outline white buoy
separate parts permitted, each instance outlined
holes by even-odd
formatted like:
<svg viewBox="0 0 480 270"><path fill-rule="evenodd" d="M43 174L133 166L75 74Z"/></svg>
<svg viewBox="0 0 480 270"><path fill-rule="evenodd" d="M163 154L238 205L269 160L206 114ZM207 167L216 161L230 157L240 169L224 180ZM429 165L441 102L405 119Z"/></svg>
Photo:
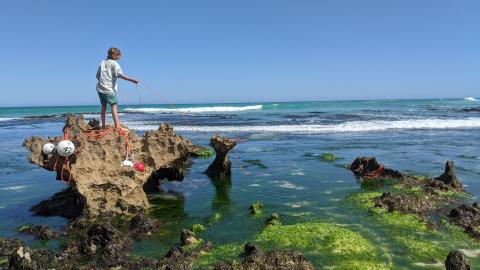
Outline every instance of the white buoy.
<svg viewBox="0 0 480 270"><path fill-rule="evenodd" d="M67 140L62 140L64 141L59 142L56 148L58 154L63 157L67 157L73 154L75 150L75 146L71 141Z"/></svg>
<svg viewBox="0 0 480 270"><path fill-rule="evenodd" d="M121 162L121 166L124 166L133 167L133 162L129 160L125 159L127 160L125 160Z"/></svg>
<svg viewBox="0 0 480 270"><path fill-rule="evenodd" d="M55 145L51 143L48 143L44 144L42 148L42 152L46 155L50 155L53 151L55 149Z"/></svg>

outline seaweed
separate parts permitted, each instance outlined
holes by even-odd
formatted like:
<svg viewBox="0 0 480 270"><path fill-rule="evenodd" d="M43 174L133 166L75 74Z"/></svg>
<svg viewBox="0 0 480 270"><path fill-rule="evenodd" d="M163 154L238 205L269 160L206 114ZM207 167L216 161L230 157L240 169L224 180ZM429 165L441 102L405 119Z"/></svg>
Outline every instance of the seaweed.
<svg viewBox="0 0 480 270"><path fill-rule="evenodd" d="M260 201L257 201L250 205L249 209L251 214L254 215L258 215L262 214L264 206Z"/></svg>
<svg viewBox="0 0 480 270"><path fill-rule="evenodd" d="M381 256L381 250L370 241L357 232L340 225L318 221L313 221L291 225L267 226L259 236L257 240L260 245L265 248L277 248L297 250L313 261L314 265L320 268L351 269L389 269L388 265Z"/></svg>
<svg viewBox="0 0 480 270"><path fill-rule="evenodd" d="M199 223L195 224L192 227L192 232L197 235L198 234L204 232L206 230L204 226L201 224L197 224Z"/></svg>
<svg viewBox="0 0 480 270"><path fill-rule="evenodd" d="M248 160L243 160L243 162L249 164L244 166L245 167L249 167L250 165L255 166L262 169L267 169L268 167L262 163L262 161L257 159L253 160L247 159Z"/></svg>
<svg viewBox="0 0 480 270"><path fill-rule="evenodd" d="M208 220L208 221L210 224L218 222L222 217L222 214L218 212L215 212Z"/></svg>
<svg viewBox="0 0 480 270"><path fill-rule="evenodd" d="M241 258L241 254L243 253L243 244L239 243L239 244L234 243L230 244L220 245L216 247L212 250L213 251L200 253L198 260L194 261L193 269L208 269L209 266L212 266L221 261L231 261L235 264L240 262Z"/></svg>
<svg viewBox="0 0 480 270"><path fill-rule="evenodd" d="M198 151L194 151L190 153L191 156L197 158L208 158L213 156L214 155L213 151L209 150L202 150Z"/></svg>
<svg viewBox="0 0 480 270"><path fill-rule="evenodd" d="M304 152L304 157L313 158L317 159L321 161L328 162L332 162L343 159L343 158L338 157L331 153L326 152L321 154L322 155L315 155L314 153L310 152L306 152L305 154Z"/></svg>

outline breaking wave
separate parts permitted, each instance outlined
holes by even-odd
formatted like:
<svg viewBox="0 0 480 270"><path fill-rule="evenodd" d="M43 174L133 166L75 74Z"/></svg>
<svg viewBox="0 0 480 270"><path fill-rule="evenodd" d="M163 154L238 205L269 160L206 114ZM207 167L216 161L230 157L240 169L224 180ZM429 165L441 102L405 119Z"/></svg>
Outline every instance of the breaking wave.
<svg viewBox="0 0 480 270"><path fill-rule="evenodd" d="M471 101L478 101L476 98L472 97L467 97L463 99L466 99L464 100Z"/></svg>
<svg viewBox="0 0 480 270"><path fill-rule="evenodd" d="M9 121L21 119L19 118L0 118L0 122L4 122Z"/></svg>
<svg viewBox="0 0 480 270"><path fill-rule="evenodd" d="M480 128L480 118L469 118L465 119L422 119L408 120L386 121L352 121L339 124L323 125L279 125L223 126L174 126L175 131L198 132L229 132L233 133L244 132L297 133L327 133L358 132L375 132L391 130L440 129L452 129L475 128ZM137 123L129 123L129 127L138 130L148 130L157 129L159 125L140 125Z"/></svg>
<svg viewBox="0 0 480 270"><path fill-rule="evenodd" d="M236 107L232 106L206 107L200 107L178 108L173 108L175 109L169 108L127 108L123 111L129 112L152 113L192 113L215 112L234 112L239 111L258 110L262 110L262 105L251 105L253 106L248 106Z"/></svg>

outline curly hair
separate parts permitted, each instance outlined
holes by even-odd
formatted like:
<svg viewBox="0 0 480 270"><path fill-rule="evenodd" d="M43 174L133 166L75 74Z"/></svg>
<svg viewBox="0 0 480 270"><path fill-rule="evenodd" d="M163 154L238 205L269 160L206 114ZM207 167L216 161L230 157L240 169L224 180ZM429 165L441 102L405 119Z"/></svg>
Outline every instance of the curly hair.
<svg viewBox="0 0 480 270"><path fill-rule="evenodd" d="M108 57L107 57L108 59L117 60L121 57L121 53L120 49L114 47L110 47L112 48L109 48L108 53Z"/></svg>

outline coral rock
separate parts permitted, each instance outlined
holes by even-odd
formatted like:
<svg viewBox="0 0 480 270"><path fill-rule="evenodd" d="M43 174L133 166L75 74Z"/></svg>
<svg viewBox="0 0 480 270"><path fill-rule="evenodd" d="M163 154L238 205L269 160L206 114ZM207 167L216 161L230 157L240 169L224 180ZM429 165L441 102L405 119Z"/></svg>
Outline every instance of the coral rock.
<svg viewBox="0 0 480 270"><path fill-rule="evenodd" d="M227 176L231 174L231 162L228 157L228 152L236 146L236 140L221 137L217 135L212 137L210 141L210 145L212 146L215 151L216 155L214 161L210 165L205 172L208 176L213 177L220 177Z"/></svg>

